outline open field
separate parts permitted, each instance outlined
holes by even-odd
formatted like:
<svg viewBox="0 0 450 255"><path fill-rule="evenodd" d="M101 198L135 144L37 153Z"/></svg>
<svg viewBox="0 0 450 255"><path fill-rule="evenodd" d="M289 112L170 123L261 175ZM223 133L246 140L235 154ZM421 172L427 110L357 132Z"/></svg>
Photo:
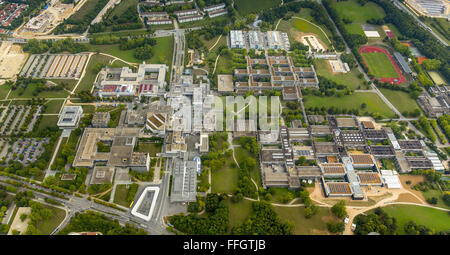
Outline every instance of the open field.
<svg viewBox="0 0 450 255"><path fill-rule="evenodd" d="M240 14L244 16L250 13L255 13L260 11L264 9L267 9L280 5L281 1L282 0L235 0L234 5Z"/></svg>
<svg viewBox="0 0 450 255"><path fill-rule="evenodd" d="M415 222L419 225L424 225L436 231L450 231L450 216L447 212L431 208L409 205L391 205L389 206L383 207L383 210L392 216L396 218L398 227L397 234L404 234L404 224L411 220Z"/></svg>
<svg viewBox="0 0 450 255"><path fill-rule="evenodd" d="M219 74L233 74L233 62L231 58L232 57L229 57L221 55L218 60L217 62L216 73Z"/></svg>
<svg viewBox="0 0 450 255"><path fill-rule="evenodd" d="M206 40L203 35L200 38L203 43L204 43L205 47L209 50L217 41L219 37L220 36L217 36L210 40ZM221 46L227 46L227 41L226 36L222 36L219 41L212 50L217 49Z"/></svg>
<svg viewBox="0 0 450 255"><path fill-rule="evenodd" d="M411 98L409 94L405 92L381 88L379 88L379 89L386 98L401 112L407 111L410 112L414 111L415 109L419 109L420 111L420 108L415 100Z"/></svg>
<svg viewBox="0 0 450 255"><path fill-rule="evenodd" d="M75 13L70 17L71 20L81 22L84 20L86 15L89 14L90 10L94 9L97 4L100 0L87 0L87 2Z"/></svg>
<svg viewBox="0 0 450 255"><path fill-rule="evenodd" d="M428 73L433 81L436 85L443 85L447 84L443 77L437 72L435 71L428 71Z"/></svg>
<svg viewBox="0 0 450 255"><path fill-rule="evenodd" d="M438 202L435 206L443 208L450 209L450 206L446 205L443 200L442 197L444 194L439 190L429 190L427 191L422 193L425 198L425 199L429 199L433 197L436 197L438 200Z"/></svg>
<svg viewBox="0 0 450 255"><path fill-rule="evenodd" d="M346 85L349 88L354 90L358 89L358 86L362 85L362 80L361 80L357 77L358 73L359 72L354 69L353 70L347 73L332 73L330 69L330 67L327 60L323 59L315 59L314 62L317 74L324 77L336 82L340 84Z"/></svg>
<svg viewBox="0 0 450 255"><path fill-rule="evenodd" d="M398 74L393 66L390 61L386 54L377 52L373 52L375 53L362 53L362 55L367 64L369 68L370 72L372 72L375 77L380 78L388 78L399 77Z"/></svg>
<svg viewBox="0 0 450 255"><path fill-rule="evenodd" d="M343 110L345 108L350 109L360 109L362 103L367 103L367 108L363 111L367 111L370 113L374 113L378 112L384 118L390 118L394 117L394 113L382 100L377 94L368 92L369 93L355 93L351 95L340 97L320 97L309 95L304 97L305 107L320 107L324 106L327 108L333 106Z"/></svg>
<svg viewBox="0 0 450 255"><path fill-rule="evenodd" d="M1 100L5 99L7 95L10 90L10 86L4 85L0 85L0 100Z"/></svg>
<svg viewBox="0 0 450 255"><path fill-rule="evenodd" d="M226 161L226 162L224 167L218 170L214 171L212 171L211 186L211 191L214 193L226 193L231 194L237 187L239 175L239 169L231 167L231 163L234 162L231 158Z"/></svg>
<svg viewBox="0 0 450 255"><path fill-rule="evenodd" d="M227 203L229 207L229 232L234 227L241 225L250 214L251 214L252 210L252 203L254 202L247 200L242 200L238 203L234 203L230 201L232 200L228 198Z"/></svg>
<svg viewBox="0 0 450 255"><path fill-rule="evenodd" d="M159 64L163 64L170 65L172 60L173 46L174 41L172 36L168 37L164 37L156 38L156 44L153 48L153 57L145 61L146 63ZM96 51L112 55L129 62L136 63L142 63L142 60L136 59L134 56L135 49L127 50L121 50L118 44L114 44L112 45L89 45L91 51Z"/></svg>
<svg viewBox="0 0 450 255"><path fill-rule="evenodd" d="M150 157L155 157L157 153L160 153L162 149L162 144L160 143L149 143L139 142L139 152L148 152L150 155Z"/></svg>
<svg viewBox="0 0 450 255"><path fill-rule="evenodd" d="M61 108L62 108L64 101L65 100L50 100L45 103L46 107L46 110L42 113L47 114L55 114L59 113Z"/></svg>
<svg viewBox="0 0 450 255"><path fill-rule="evenodd" d="M325 207L319 207L318 213L310 218L311 219L306 219L304 215L304 207L282 207L274 206L275 211L277 212L279 216L282 221L288 221L293 222L295 227L293 231L295 235L324 235L329 234L327 229L326 222L333 220L337 220L336 216L333 216L329 208Z"/></svg>
<svg viewBox="0 0 450 255"><path fill-rule="evenodd" d="M128 185L117 185L116 188L114 200L114 203L116 203L123 206L128 207L130 206L130 204L127 200L127 197L130 189L127 189L126 186Z"/></svg>
<svg viewBox="0 0 450 255"><path fill-rule="evenodd" d="M42 235L49 235L58 227L60 223L64 220L66 213L65 211L59 208L54 207L46 205L43 205L44 208L49 209L52 211L52 217L46 220L42 220L37 223L36 226Z"/></svg>
<svg viewBox="0 0 450 255"><path fill-rule="evenodd" d="M339 1L341 2L334 1L333 5L336 10L341 18L346 18L351 20L353 22L350 24L346 24L345 26L350 34L359 34L364 35L364 31L361 27L361 24L366 24L367 19L378 18L384 18L385 14L382 8L376 4L372 2L367 2L363 7L355 0L350 0L346 1Z"/></svg>
<svg viewBox="0 0 450 255"><path fill-rule="evenodd" d="M450 28L450 22L444 18L434 18L426 17L424 21L424 23L431 27L434 32L438 34L440 38L441 38L449 44L450 44L450 36L449 32Z"/></svg>
<svg viewBox="0 0 450 255"><path fill-rule="evenodd" d="M42 116L41 122L40 122L38 127L37 128L37 132L39 132L49 127L55 127L57 124L58 120L58 116L56 115L45 115L47 116Z"/></svg>
<svg viewBox="0 0 450 255"><path fill-rule="evenodd" d="M94 83L97 75L99 65L104 65L108 64L111 60L111 58L107 56L96 54L97 55L92 55L86 67L85 75L81 81L75 92L77 93L81 91L86 90L90 91L90 90Z"/></svg>
<svg viewBox="0 0 450 255"><path fill-rule="evenodd" d="M64 98L68 96L69 94L70 93L65 90L49 91L43 91L41 92L36 95L33 94L34 92L37 88L36 84L32 83L24 89L20 88L11 91L9 98L36 98L40 97L45 98Z"/></svg>

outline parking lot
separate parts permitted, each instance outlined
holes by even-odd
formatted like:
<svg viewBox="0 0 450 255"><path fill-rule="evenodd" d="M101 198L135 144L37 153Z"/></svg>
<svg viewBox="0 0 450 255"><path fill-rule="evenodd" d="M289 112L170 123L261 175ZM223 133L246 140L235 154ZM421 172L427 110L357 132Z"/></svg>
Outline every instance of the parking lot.
<svg viewBox="0 0 450 255"><path fill-rule="evenodd" d="M25 165L35 162L39 157L45 150L44 145L45 144L49 143L49 138L27 138L23 139L19 138L18 140L11 145L8 139L0 139L0 159L5 159L6 163L10 160L17 161Z"/></svg>

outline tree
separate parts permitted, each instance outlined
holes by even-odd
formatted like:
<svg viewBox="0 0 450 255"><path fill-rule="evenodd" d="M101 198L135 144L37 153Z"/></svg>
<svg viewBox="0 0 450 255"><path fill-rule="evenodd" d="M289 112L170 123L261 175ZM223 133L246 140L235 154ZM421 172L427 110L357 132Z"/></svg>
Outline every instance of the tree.
<svg viewBox="0 0 450 255"><path fill-rule="evenodd" d="M339 200L331 209L332 213L336 215L336 216L340 218L344 218L347 214L346 210L345 201L343 200Z"/></svg>
<svg viewBox="0 0 450 255"><path fill-rule="evenodd" d="M425 59L422 64L425 69L428 70L435 70L439 69L441 65L441 61L437 59Z"/></svg>
<svg viewBox="0 0 450 255"><path fill-rule="evenodd" d="M327 224L327 228L329 232L334 233L340 233L344 231L345 227L345 226L344 222L340 221L328 221Z"/></svg>

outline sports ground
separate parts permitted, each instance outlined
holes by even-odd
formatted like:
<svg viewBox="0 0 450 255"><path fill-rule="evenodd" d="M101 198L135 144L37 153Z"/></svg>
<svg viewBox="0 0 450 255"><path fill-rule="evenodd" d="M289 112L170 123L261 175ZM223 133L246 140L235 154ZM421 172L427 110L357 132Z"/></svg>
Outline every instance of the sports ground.
<svg viewBox="0 0 450 255"><path fill-rule="evenodd" d="M390 54L384 49L378 47L370 46L364 46L360 48L359 52L363 59L366 65L373 74L379 81L398 84L406 82L406 78L402 74L401 70L397 64L392 58Z"/></svg>

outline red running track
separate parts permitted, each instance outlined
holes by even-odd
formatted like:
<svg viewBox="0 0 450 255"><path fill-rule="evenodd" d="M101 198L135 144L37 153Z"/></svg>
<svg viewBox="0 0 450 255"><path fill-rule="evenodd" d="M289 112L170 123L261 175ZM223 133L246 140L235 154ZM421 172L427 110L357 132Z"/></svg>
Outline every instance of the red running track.
<svg viewBox="0 0 450 255"><path fill-rule="evenodd" d="M366 61L363 56L362 53L371 53L378 52L385 53L388 57L394 67L396 71L399 76L399 78L377 78L379 81L384 82L396 84L400 84L404 82L406 82L406 78L403 76L401 71L399 67L395 61L392 58L388 51L384 49L378 47L372 46L364 46L360 48L359 52L366 66L369 67L366 62Z"/></svg>

